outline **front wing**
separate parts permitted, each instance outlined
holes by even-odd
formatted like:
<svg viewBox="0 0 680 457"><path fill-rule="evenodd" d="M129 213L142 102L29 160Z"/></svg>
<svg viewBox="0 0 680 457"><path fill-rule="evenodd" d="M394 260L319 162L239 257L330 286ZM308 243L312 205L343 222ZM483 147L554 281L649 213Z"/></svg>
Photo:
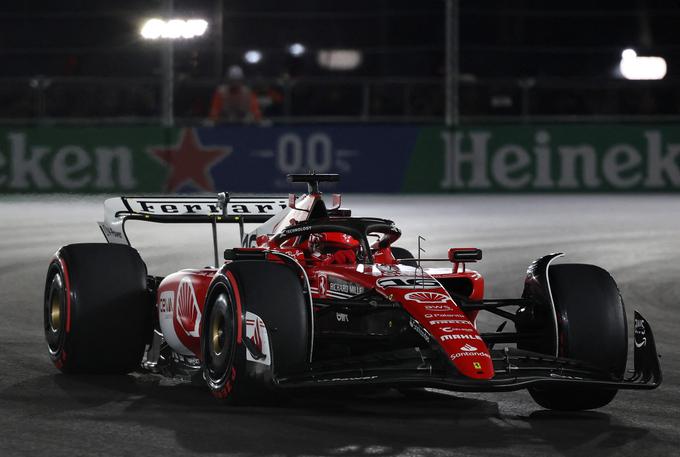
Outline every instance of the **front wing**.
<svg viewBox="0 0 680 457"><path fill-rule="evenodd" d="M465 377L451 369L451 365L441 366L441 353L431 350L422 350L417 348L381 353L354 359L344 359L315 365L311 371L297 375L280 378L275 381L280 388L311 388L328 386L377 385L400 387L427 387L458 391L480 392L489 391L512 391L534 386L559 385L576 385L600 388L631 389L654 389L662 383L662 375L653 335L649 324L639 313L635 312L636 330L634 353L634 367L629 377L618 379L597 367L581 361L509 348L490 351L496 375L491 380L478 380Z"/></svg>

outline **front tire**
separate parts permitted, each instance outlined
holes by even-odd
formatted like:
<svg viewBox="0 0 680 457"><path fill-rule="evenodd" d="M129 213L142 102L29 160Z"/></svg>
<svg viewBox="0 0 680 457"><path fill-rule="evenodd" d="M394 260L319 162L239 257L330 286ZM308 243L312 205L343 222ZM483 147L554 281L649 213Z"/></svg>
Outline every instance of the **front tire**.
<svg viewBox="0 0 680 457"><path fill-rule="evenodd" d="M289 266L269 261L242 261L228 264L215 278L209 291L201 344L204 363L204 376L213 396L234 404L250 404L272 396L274 377L301 371L305 368L311 348L311 310L304 296L301 278L295 270ZM259 338L248 338L248 325L257 332ZM247 312L253 321L246 324ZM268 354L255 362L254 355L262 356Z"/></svg>
<svg viewBox="0 0 680 457"><path fill-rule="evenodd" d="M239 341L239 328L244 329L242 307L238 296L232 285L234 278L223 276L217 277L207 302L208 310L202 334L202 348L204 363L204 377L211 392L215 397L233 402L239 400L239 394L244 392L241 380L244 376L246 357L242 334ZM240 388L235 391L237 384Z"/></svg>
<svg viewBox="0 0 680 457"><path fill-rule="evenodd" d="M61 248L49 264L46 280L44 298L44 327L50 358L57 368L66 373L108 373L121 374L128 373L138 368L147 342L152 332L151 320L153 305L153 299L146 289L146 268L137 251L127 245L99 244L73 244Z"/></svg>
<svg viewBox="0 0 680 457"><path fill-rule="evenodd" d="M549 268L549 279L553 298L558 316L559 342L558 355L587 362L608 371L614 379L622 379L625 372L627 355L627 328L625 308L616 283L607 271L597 266L580 264L559 264ZM529 388L532 398L542 407L555 410L572 411L600 408L611 402L617 393L617 389L602 389L590 387L568 386L553 387L549 386ZM546 352L540 348L524 347L527 349Z"/></svg>

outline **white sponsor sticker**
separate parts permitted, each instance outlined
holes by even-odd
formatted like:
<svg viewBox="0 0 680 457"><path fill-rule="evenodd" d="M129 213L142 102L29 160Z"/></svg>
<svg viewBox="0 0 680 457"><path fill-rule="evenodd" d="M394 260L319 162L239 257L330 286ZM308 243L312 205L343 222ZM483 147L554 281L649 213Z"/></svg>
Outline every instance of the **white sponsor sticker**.
<svg viewBox="0 0 680 457"><path fill-rule="evenodd" d="M392 277L384 277L377 280L376 285L381 288L419 288L423 289L428 288L434 288L439 287L439 283L435 280L431 278L416 277L410 276L394 276Z"/></svg>
<svg viewBox="0 0 680 457"><path fill-rule="evenodd" d="M635 318L634 321L634 343L636 348L641 348L645 346L647 342L646 337L646 330L644 324L644 320Z"/></svg>
<svg viewBox="0 0 680 457"><path fill-rule="evenodd" d="M271 364L270 347L268 333L265 324L259 316L250 312L246 312L246 337L249 338L257 349L264 357L257 359L251 354L249 350L246 350L247 361L263 364L269 366Z"/></svg>
<svg viewBox="0 0 680 457"><path fill-rule="evenodd" d="M441 341L456 340L482 340L481 336L475 335L470 335L464 334L462 335L458 334L448 335L449 334L440 336Z"/></svg>
<svg viewBox="0 0 680 457"><path fill-rule="evenodd" d="M174 291L165 290L161 293L159 297L159 301L158 306L161 319L172 319L173 315L174 303Z"/></svg>
<svg viewBox="0 0 680 457"><path fill-rule="evenodd" d="M413 319L410 319L409 323L412 328L426 341L430 342L430 337L428 333L418 322Z"/></svg>
<svg viewBox="0 0 680 457"><path fill-rule="evenodd" d="M456 327L447 326L443 327L439 327L439 330L446 333L454 333L458 331L458 328Z"/></svg>
<svg viewBox="0 0 680 457"><path fill-rule="evenodd" d="M450 324L471 324L468 320L458 319L446 319L444 320L435 320L429 321L429 324L433 325Z"/></svg>
<svg viewBox="0 0 680 457"><path fill-rule="evenodd" d="M188 216L222 215L222 210L219 206L217 198L204 198L198 197L194 198L170 197L145 197L141 198L124 198L127 204L134 213L154 215ZM227 203L226 208L227 215L274 215L287 207L288 203L286 198L256 197L231 197Z"/></svg>
<svg viewBox="0 0 680 457"><path fill-rule="evenodd" d="M458 332L465 332L470 333L475 332L475 329L471 327L470 328L452 327L447 327L447 332L455 333Z"/></svg>
<svg viewBox="0 0 680 457"><path fill-rule="evenodd" d="M433 318L448 318L455 319L453 318L463 319L467 319L467 316L465 314L458 312L454 312L450 313L428 313L423 316L428 319Z"/></svg>
<svg viewBox="0 0 680 457"><path fill-rule="evenodd" d="M454 309L450 307L445 305L427 305L424 307L426 310L437 311L449 311Z"/></svg>
<svg viewBox="0 0 680 457"><path fill-rule="evenodd" d="M485 357L490 359L491 358L489 354L485 352L477 351L479 352L460 352L453 354L450 355L450 360L456 360L457 358L464 357Z"/></svg>
<svg viewBox="0 0 680 457"><path fill-rule="evenodd" d="M322 383L325 382L345 382L362 381L373 380L378 378L377 374L372 376L349 377L340 377L321 379L316 379L316 382Z"/></svg>

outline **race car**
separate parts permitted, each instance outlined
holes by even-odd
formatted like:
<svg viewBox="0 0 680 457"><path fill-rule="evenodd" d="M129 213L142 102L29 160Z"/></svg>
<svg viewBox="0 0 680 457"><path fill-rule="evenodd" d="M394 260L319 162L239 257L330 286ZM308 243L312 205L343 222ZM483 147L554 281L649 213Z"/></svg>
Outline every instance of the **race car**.
<svg viewBox="0 0 680 457"><path fill-rule="evenodd" d="M652 389L660 386L662 375L650 324L636 311L634 317L633 369L627 374L628 336L626 313L617 285L608 272L594 265L553 263L563 254L551 253L529 264L521 298L485 299L484 278L468 266L483 259L479 248L452 247L445 258L425 259L395 245L402 233L390 219L352 216L337 194L327 203L319 189L320 183L340 180L337 174L289 174L290 182L307 184L307 193L298 197L239 196L222 193L213 196L121 197L105 201L105 220L99 224L107 243L61 246L49 265L44 293L44 327L51 361L64 373L127 373L142 370L206 384L214 396L230 403L247 403L277 392L336 387L413 390L431 388L453 391L488 392L526 389L541 407L560 410L583 410L606 406L620 389ZM131 247L124 227L129 219L161 223L205 223L213 226L214 267L180 270L165 277L151 276L137 250ZM239 225L241 246L223 250L223 261L218 256L217 227L224 222ZM511 331L503 324L496 332L481 332L476 325L479 312L493 313L511 323ZM247 233L244 226L254 223L262 224Z"/></svg>

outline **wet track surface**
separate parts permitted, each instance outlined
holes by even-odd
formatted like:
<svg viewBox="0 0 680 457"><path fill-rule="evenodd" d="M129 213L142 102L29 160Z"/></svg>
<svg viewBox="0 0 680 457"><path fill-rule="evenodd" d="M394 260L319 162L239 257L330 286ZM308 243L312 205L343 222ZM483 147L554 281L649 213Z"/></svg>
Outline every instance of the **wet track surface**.
<svg viewBox="0 0 680 457"><path fill-rule="evenodd" d="M564 196L373 197L345 196L345 205L354 209L354 215L393 218L405 233L400 245L413 250L418 233L426 237L427 256L443 256L449 246L474 246L484 249L484 260L476 268L486 275L488 297L518 297L527 265L535 258L554 250L568 253L563 261L596 263L612 272L622 291L630 322L633 309L639 309L652 325L661 357L665 383L656 391L622 391L609 406L593 412L562 414L539 409L526 392L487 394L448 394L433 392L408 398L393 390L379 395L311 395L286 401L279 406L229 407L220 404L201 388L150 375L71 377L59 374L49 361L42 331L42 300L44 275L50 256L61 244L104 241L95 222L103 217L102 197L82 199L14 197L0 198L0 455L252 455L503 455L630 456L677 455L680 448L680 356L676 355L680 325L680 198L673 196ZM166 274L178 268L206 266L212 257L209 227L130 224L132 244L139 248L153 274ZM222 226L221 247L234 246L237 227ZM482 328L496 327L498 320L482 321Z"/></svg>

